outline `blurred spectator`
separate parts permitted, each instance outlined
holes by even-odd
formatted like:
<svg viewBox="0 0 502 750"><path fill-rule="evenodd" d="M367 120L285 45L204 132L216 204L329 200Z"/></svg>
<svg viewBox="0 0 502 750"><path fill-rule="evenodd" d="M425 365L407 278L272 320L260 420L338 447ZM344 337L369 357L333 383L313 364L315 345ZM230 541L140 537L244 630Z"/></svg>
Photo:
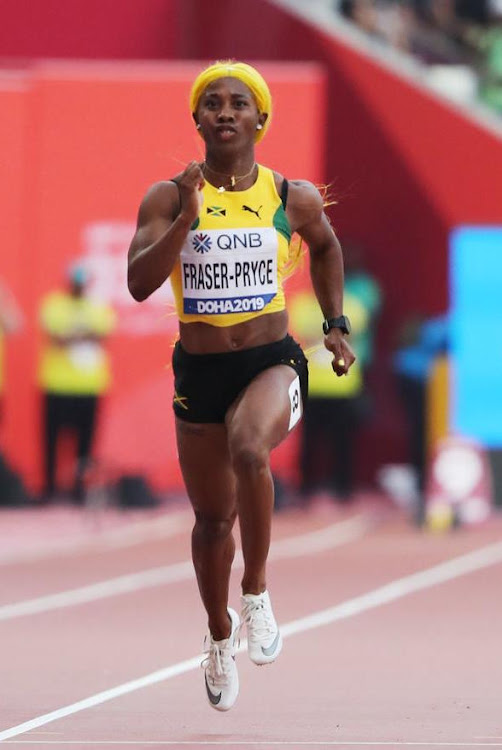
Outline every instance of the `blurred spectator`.
<svg viewBox="0 0 502 750"><path fill-rule="evenodd" d="M345 274L344 285L345 294L355 298L361 302L367 313L367 324L361 330L352 332L351 341L355 347L358 360L365 378L373 359L375 329L382 302L382 294L380 286L376 280L365 268L364 250L362 246L350 240L344 240L343 249Z"/></svg>
<svg viewBox="0 0 502 750"><path fill-rule="evenodd" d="M371 36L378 37L380 36L378 29L378 19L374 0L341 0L339 7L341 14L346 18L351 21L363 31Z"/></svg>
<svg viewBox="0 0 502 750"><path fill-rule="evenodd" d="M106 392L110 384L110 367L102 342L113 330L116 316L110 306L91 299L85 294L89 276L83 265L75 264L70 269L68 275L68 289L51 292L43 299L40 310L40 324L46 336L39 369L39 382L44 395L44 432L45 480L43 497L47 502L57 493L56 478L56 460L58 440L62 432L68 429L75 434L77 441L77 459L72 492L75 502L82 502L84 497L84 475L90 459L100 397Z"/></svg>
<svg viewBox="0 0 502 750"><path fill-rule="evenodd" d="M22 315L14 297L5 283L0 280L0 423L2 418L3 403L3 397L5 385L4 339L7 336L17 332L22 328Z"/></svg>
<svg viewBox="0 0 502 750"><path fill-rule="evenodd" d="M414 0L416 20L410 32L410 50L424 62L430 64L446 64L455 65L470 64L474 62L471 49L464 41L464 23L456 13L455 0Z"/></svg>
<svg viewBox="0 0 502 750"><path fill-rule="evenodd" d="M484 24L488 22L490 14L490 0L456 0L456 11L459 17L469 22L473 22L477 24Z"/></svg>
<svg viewBox="0 0 502 750"><path fill-rule="evenodd" d="M309 292L299 293L294 299L290 308L292 328L304 345L309 362L309 395L302 423L301 438L301 495L305 500L322 491L328 491L333 498L341 502L349 500L354 490L355 444L358 430L366 410L363 370L370 359L372 343L370 325L374 310L378 309L379 295L359 266L358 255L354 250L352 272L348 272L350 291L346 284L344 298L344 311L351 321L352 329L349 340L358 358L347 375L341 378L335 378L331 365L332 355L324 347L322 329L322 315L314 296Z"/></svg>
<svg viewBox="0 0 502 750"><path fill-rule="evenodd" d="M432 86L451 98L471 103L477 96L495 112L502 113L502 0L334 0L334 9L365 33L371 41L378 41L411 54L428 66L427 77Z"/></svg>
<svg viewBox="0 0 502 750"><path fill-rule="evenodd" d="M409 37L410 25L414 19L412 9L405 4L394 2L387 2L371 0L340 0L337 7L342 16L353 23L362 31L368 34L373 41L379 41L405 51L409 51Z"/></svg>
<svg viewBox="0 0 502 750"><path fill-rule="evenodd" d="M396 376L398 390L407 421L409 459L415 471L418 502L417 513L419 523L423 520L425 479L426 473L426 399L428 379L433 365L437 357L447 352L449 348L449 321L446 315L428 319L416 314L404 322L398 335L398 341L393 363L393 368Z"/></svg>
<svg viewBox="0 0 502 750"><path fill-rule="evenodd" d="M502 115L502 1L497 4L493 3L490 6L490 23L471 27L469 31L469 40L479 53L481 57L480 66L480 82L479 91L480 99L493 110Z"/></svg>

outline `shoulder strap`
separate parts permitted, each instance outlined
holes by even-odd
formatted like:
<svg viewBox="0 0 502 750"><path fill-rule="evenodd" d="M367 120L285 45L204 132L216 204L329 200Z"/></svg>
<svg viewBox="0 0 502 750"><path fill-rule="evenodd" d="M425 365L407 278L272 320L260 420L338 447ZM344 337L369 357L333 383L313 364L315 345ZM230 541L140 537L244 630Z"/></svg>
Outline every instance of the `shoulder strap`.
<svg viewBox="0 0 502 750"><path fill-rule="evenodd" d="M286 209L288 194L289 185L288 181L285 177L283 180L280 195L281 200L284 210Z"/></svg>

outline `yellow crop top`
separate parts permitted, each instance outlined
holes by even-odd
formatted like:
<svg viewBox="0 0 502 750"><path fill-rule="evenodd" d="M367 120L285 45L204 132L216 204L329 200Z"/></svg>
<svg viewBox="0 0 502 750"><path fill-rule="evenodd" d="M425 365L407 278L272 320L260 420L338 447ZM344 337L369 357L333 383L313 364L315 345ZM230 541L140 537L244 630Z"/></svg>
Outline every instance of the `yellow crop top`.
<svg viewBox="0 0 502 750"><path fill-rule="evenodd" d="M221 327L233 325L264 314L280 311L285 308L283 277L288 262L291 228L276 188L272 170L259 165L257 179L252 187L245 191L222 192L207 182L202 190L203 202L199 216L189 231L178 260L170 276L179 320L186 323L202 322Z"/></svg>

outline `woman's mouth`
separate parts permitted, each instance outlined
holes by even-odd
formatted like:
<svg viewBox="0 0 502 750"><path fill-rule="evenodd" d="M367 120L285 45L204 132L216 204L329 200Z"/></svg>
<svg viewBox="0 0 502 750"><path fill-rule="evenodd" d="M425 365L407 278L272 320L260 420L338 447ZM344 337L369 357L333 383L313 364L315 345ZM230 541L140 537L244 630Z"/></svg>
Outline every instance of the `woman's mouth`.
<svg viewBox="0 0 502 750"><path fill-rule="evenodd" d="M221 140L228 140L234 137L237 133L236 129L232 126L227 125L221 126L217 126L216 131Z"/></svg>

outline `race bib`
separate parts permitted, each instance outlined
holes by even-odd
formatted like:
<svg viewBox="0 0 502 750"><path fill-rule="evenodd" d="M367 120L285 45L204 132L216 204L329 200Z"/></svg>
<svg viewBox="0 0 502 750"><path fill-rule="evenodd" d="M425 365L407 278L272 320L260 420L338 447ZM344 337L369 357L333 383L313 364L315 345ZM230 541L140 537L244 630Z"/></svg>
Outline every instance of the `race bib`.
<svg viewBox="0 0 502 750"><path fill-rule="evenodd" d="M180 256L184 311L187 314L225 314L258 311L263 309L278 292L278 276L277 265L278 243L276 231L272 226L264 228L190 231Z"/></svg>
<svg viewBox="0 0 502 750"><path fill-rule="evenodd" d="M289 386L289 395L291 408L289 425L288 430L291 430L299 421L302 415L302 405L300 379L298 375Z"/></svg>

